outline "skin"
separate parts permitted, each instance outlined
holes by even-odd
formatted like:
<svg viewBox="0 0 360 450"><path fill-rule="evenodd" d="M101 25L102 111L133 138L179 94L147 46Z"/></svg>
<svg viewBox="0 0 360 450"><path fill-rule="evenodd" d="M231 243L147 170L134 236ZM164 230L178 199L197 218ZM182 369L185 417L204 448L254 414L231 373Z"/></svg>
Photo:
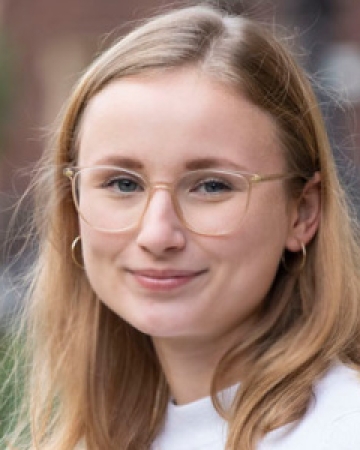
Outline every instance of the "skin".
<svg viewBox="0 0 360 450"><path fill-rule="evenodd" d="M316 177L307 187L301 200L297 202L288 200L282 180L255 185L246 217L232 234L220 237L200 236L186 229L175 213L169 193L164 190L156 190L140 226L131 232L111 234L94 230L80 219L80 226L84 264L90 284L101 300L118 315L140 331L151 336L174 397L178 403L186 403L208 394L214 368L225 351L235 342L245 338L256 325L258 310L271 286L284 250L297 251L312 238L317 229L319 205L318 187L319 181ZM241 96L196 70L188 68L150 76L138 76L113 82L107 86L90 101L83 118L80 136L79 166L110 164L124 166L123 157L139 168L131 167L155 182L171 182L185 171L189 162L207 158L217 160L218 168L241 170L251 173L268 174L286 172L284 157L272 118ZM180 284L170 271L189 271Z"/></svg>

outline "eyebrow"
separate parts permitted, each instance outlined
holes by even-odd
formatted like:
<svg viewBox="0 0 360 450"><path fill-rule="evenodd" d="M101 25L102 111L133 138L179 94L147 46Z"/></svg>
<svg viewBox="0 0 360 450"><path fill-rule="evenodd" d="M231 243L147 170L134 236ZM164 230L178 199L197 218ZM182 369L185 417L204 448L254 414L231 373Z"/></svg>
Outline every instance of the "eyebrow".
<svg viewBox="0 0 360 450"><path fill-rule="evenodd" d="M199 158L187 162L185 166L187 170L193 170L213 168L230 168L238 171L241 170L246 170L245 167L241 166L237 164L232 161L225 158Z"/></svg>
<svg viewBox="0 0 360 450"><path fill-rule="evenodd" d="M246 167L241 166L230 160L225 158L196 158L185 163L185 169L191 171L202 169L216 168L220 168L231 169L238 171L246 171ZM96 161L96 165L105 165L118 166L126 169L135 170L144 170L144 164L139 160L134 158L124 157L116 155L109 155Z"/></svg>
<svg viewBox="0 0 360 450"><path fill-rule="evenodd" d="M96 161L96 165L103 165L118 166L126 169L139 170L143 169L144 167L143 163L139 160L133 158L123 157L116 155L112 155L100 159Z"/></svg>

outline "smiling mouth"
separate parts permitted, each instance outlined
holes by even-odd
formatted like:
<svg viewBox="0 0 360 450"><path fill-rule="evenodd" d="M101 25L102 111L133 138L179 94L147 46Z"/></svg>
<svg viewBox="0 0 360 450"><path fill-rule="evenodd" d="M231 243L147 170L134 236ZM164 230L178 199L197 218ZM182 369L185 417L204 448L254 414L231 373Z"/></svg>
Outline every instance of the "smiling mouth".
<svg viewBox="0 0 360 450"><path fill-rule="evenodd" d="M127 270L134 278L140 286L146 289L156 291L169 291L186 285L207 272L207 269L198 271L180 270L159 270L147 269L145 270Z"/></svg>

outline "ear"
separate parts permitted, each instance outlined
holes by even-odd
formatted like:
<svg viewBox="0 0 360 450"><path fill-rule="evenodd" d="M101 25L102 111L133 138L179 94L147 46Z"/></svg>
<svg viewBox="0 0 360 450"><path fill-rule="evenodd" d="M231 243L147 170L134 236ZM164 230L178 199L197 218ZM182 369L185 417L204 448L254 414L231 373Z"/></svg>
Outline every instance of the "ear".
<svg viewBox="0 0 360 450"><path fill-rule="evenodd" d="M306 246L314 237L319 227L321 210L321 176L319 172L316 172L311 180L309 180L305 186L301 195L294 205L291 212L291 219L289 231L286 243L286 249L292 252L297 252L301 250L302 244Z"/></svg>

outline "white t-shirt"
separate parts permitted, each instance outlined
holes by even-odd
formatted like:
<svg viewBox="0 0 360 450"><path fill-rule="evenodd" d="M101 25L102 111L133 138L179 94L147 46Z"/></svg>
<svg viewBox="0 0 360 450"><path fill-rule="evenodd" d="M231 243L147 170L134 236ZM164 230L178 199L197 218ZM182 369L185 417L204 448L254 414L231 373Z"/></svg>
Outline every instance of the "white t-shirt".
<svg viewBox="0 0 360 450"><path fill-rule="evenodd" d="M297 423L284 426L267 434L257 447L257 450L360 450L360 378L358 373L343 365L335 365L326 374L314 387L314 397L305 416ZM152 446L152 450L224 450L225 446L227 430L227 424L217 413L212 404L210 396L186 405L178 406L169 404L164 428ZM233 397L237 387L233 387L223 392L225 406Z"/></svg>

